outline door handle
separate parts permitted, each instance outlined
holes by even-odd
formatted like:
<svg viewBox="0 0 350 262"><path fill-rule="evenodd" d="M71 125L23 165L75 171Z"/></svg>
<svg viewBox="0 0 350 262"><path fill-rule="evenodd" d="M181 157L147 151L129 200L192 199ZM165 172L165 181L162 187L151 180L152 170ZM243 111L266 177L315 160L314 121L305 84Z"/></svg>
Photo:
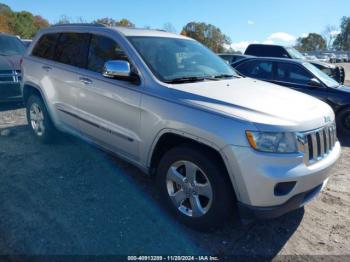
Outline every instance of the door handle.
<svg viewBox="0 0 350 262"><path fill-rule="evenodd" d="M52 67L44 65L43 67L42 65L42 69L48 72L48 71L52 70Z"/></svg>
<svg viewBox="0 0 350 262"><path fill-rule="evenodd" d="M83 77L81 77L79 78L80 82L81 82L86 85L89 85L93 83L93 81L91 79Z"/></svg>

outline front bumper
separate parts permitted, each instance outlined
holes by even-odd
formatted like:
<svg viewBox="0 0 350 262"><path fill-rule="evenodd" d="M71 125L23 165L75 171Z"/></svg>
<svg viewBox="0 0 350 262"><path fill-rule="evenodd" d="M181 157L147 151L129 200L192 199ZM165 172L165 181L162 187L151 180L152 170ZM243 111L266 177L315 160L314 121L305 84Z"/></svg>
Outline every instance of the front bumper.
<svg viewBox="0 0 350 262"><path fill-rule="evenodd" d="M244 204L239 202L238 205L240 215L243 220L258 219L268 219L275 218L302 207L316 197L322 190L326 186L328 179L321 184L305 192L295 195L282 205L266 207L257 207Z"/></svg>
<svg viewBox="0 0 350 262"><path fill-rule="evenodd" d="M258 152L249 147L230 146L226 146L223 150L231 179L236 193L237 199L240 205L257 208L274 209L279 206L289 206L281 208L281 214L286 209L291 210L290 206L295 207L305 204L305 199L302 198L309 192L321 185L328 179L330 167L336 162L340 155L341 149L340 143L336 142L333 148L325 158L311 165L307 166L304 161L304 154L300 153L294 154L275 154ZM296 182L291 190L285 194L276 196L275 189L279 183L285 183L288 182Z"/></svg>
<svg viewBox="0 0 350 262"><path fill-rule="evenodd" d="M22 94L21 90L20 85L19 83L1 83L0 81L0 100L1 102L6 101L18 101L22 100Z"/></svg>

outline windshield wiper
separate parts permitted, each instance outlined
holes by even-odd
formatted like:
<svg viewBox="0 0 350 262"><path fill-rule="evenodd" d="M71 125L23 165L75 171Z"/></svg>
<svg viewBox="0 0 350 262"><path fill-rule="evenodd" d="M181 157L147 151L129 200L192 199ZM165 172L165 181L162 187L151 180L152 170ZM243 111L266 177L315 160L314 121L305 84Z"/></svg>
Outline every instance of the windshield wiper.
<svg viewBox="0 0 350 262"><path fill-rule="evenodd" d="M183 83L194 82L203 81L208 79L211 80L216 80L209 77L198 76L194 76L192 77L183 77L175 78L170 80L166 80L163 82L168 83L174 84L179 83Z"/></svg>
<svg viewBox="0 0 350 262"><path fill-rule="evenodd" d="M229 78L233 78L234 77L239 78L239 76L228 74L222 74L218 75L215 75L214 78L216 79Z"/></svg>

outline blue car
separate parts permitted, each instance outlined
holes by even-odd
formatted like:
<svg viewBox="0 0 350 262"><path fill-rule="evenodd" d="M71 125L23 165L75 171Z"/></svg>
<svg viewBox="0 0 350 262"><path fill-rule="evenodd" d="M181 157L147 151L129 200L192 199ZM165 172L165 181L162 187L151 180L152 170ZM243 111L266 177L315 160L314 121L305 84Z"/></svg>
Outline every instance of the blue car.
<svg viewBox="0 0 350 262"><path fill-rule="evenodd" d="M337 120L337 126L340 131L347 135L350 135L350 87L340 84L332 78L312 64L306 61L283 58L255 57L249 57L232 64L233 69L234 68L243 76L249 77L269 82L297 90L315 97L329 104L333 109L336 114Z"/></svg>
<svg viewBox="0 0 350 262"><path fill-rule="evenodd" d="M0 33L0 102L17 101L21 101L22 97L20 86L21 76L20 61L26 49L23 43L15 36Z"/></svg>

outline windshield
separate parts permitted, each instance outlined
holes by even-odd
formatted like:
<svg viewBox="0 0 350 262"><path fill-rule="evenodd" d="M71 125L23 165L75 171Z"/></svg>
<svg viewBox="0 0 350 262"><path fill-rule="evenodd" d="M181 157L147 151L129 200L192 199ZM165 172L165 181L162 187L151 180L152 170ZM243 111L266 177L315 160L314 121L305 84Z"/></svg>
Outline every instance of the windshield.
<svg viewBox="0 0 350 262"><path fill-rule="evenodd" d="M25 51L25 47L19 39L15 37L9 36L0 36L0 55L4 56L17 55L23 55Z"/></svg>
<svg viewBox="0 0 350 262"><path fill-rule="evenodd" d="M164 82L173 82L177 80L185 79L193 81L200 80L207 78L217 79L238 76L236 72L219 57L207 48L196 41L184 39L159 37L129 37L129 39L157 78Z"/></svg>
<svg viewBox="0 0 350 262"><path fill-rule="evenodd" d="M302 64L309 70L320 80L327 86L330 87L338 87L339 85L339 83L335 80L319 69L313 65L309 63L306 62Z"/></svg>
<svg viewBox="0 0 350 262"><path fill-rule="evenodd" d="M305 59L305 57L298 51L294 48L290 47L288 47L287 50L291 57L295 59Z"/></svg>

